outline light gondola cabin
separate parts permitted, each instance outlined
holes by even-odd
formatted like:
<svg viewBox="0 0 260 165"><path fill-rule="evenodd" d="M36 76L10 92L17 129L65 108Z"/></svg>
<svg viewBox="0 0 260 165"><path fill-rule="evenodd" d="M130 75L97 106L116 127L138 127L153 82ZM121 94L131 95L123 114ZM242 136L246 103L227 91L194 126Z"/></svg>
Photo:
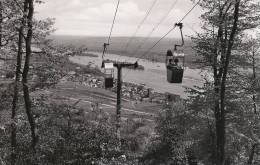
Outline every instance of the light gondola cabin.
<svg viewBox="0 0 260 165"><path fill-rule="evenodd" d="M105 62L104 65L104 81L105 79L104 84L105 88L111 88L113 87L114 75L114 67L113 63L110 62L108 63Z"/></svg>

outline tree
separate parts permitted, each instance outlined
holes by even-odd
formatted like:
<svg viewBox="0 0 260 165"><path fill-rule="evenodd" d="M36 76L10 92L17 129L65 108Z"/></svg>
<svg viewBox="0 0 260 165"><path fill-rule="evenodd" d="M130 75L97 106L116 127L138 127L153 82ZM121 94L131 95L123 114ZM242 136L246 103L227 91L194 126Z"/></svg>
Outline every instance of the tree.
<svg viewBox="0 0 260 165"><path fill-rule="evenodd" d="M195 44L194 47L198 55L202 57L200 62L205 67L212 72L213 78L213 84L214 92L213 90L214 102L211 108L214 112L215 124L216 146L216 152L215 163L218 165L223 165L225 162L226 130L226 115L228 110L227 107L227 99L226 95L228 91L227 85L229 80L229 75L231 67L235 60L234 60L237 55L237 48L243 37L243 33L245 30L254 28L259 25L258 4L253 1L247 0L221 0L219 1L207 0L200 3L201 7L207 10L201 17L204 24L202 28L204 32L192 38Z"/></svg>
<svg viewBox="0 0 260 165"><path fill-rule="evenodd" d="M259 76L256 76L259 74L260 66L259 64L260 60L260 48L259 50L260 44L260 38L259 35L257 39L252 39L254 38L249 39L246 43L248 47L249 48L245 50L250 50L246 53L248 53L250 58L249 59L249 63L251 64L252 72L252 76L248 79L251 80L251 88L248 89L248 93L249 91L252 95L252 99L254 112L255 114L259 113L258 106L259 106L259 102L257 100L257 89L259 86Z"/></svg>
<svg viewBox="0 0 260 165"><path fill-rule="evenodd" d="M245 133L251 140L249 140L249 154L247 163L248 165L252 165L254 161L254 156L258 149L260 136L259 135L259 126L258 122L259 116L259 111L258 106L259 108L259 103L257 93L258 80L258 76L260 67L259 63L260 57L260 49L259 51L260 42L259 38L253 38L249 36L248 35L247 39L244 44L244 51L241 51L248 57L247 61L249 66L250 71L249 74L244 75L246 76L245 81L242 82L248 85L244 89L244 90L243 94L249 98L250 98L249 103L251 103L252 111L251 109L252 117L248 120L252 123L248 124L251 131L250 131L249 135Z"/></svg>
<svg viewBox="0 0 260 165"><path fill-rule="evenodd" d="M242 41L238 49L240 54L236 54L237 57L233 59L230 69L226 95L226 111L227 109L226 117L227 123L226 129L227 133L226 138L226 157L234 164L246 164L249 162L253 162L259 149L258 147L259 139L259 113L255 113L255 104L254 97L257 81L254 81L253 61L259 60L256 49L252 49L252 46L257 47L257 42L253 42L249 37L245 38L249 38ZM189 89L189 93L194 94L189 100L190 110L196 118L196 132L192 136L198 143L196 144L197 148L198 158L206 164L215 164L215 153L214 149L215 145L214 120L214 111L210 111L211 107L214 103L214 84L212 84L212 77L210 76L205 77L205 82L203 87L197 87L197 89ZM256 62L255 65L256 72L259 72L258 62ZM196 140L196 134L201 136ZM253 59L254 55L256 59ZM259 106L259 100L257 103ZM257 39L252 40L257 41Z"/></svg>
<svg viewBox="0 0 260 165"><path fill-rule="evenodd" d="M16 135L17 131L16 127L17 123L16 117L17 111L17 105L20 97L19 93L21 89L20 86L22 85L23 89L24 95L24 99L26 112L31 129L32 144L32 148L36 148L35 147L37 140L35 121L34 122L33 114L31 108L31 103L29 90L30 86L28 82L28 78L30 65L30 60L32 52L31 47L33 38L39 44L43 43L46 37L52 30L51 26L53 25L52 19L42 20L38 21L33 18L34 8L34 0L14 1L1 1L1 5L3 5L2 15L3 19L1 25L2 29L1 33L3 42L2 47L4 46L6 50L12 50L4 53L11 55L16 52L17 54L16 58L15 73L15 80L13 90L12 111L11 118L12 122L11 127L11 143L12 149L11 160L12 160L11 164L15 164L16 156L16 150L17 144ZM37 1L37 3L41 3L41 1ZM22 64L24 56L24 64ZM22 84L21 83L21 77L22 79Z"/></svg>
<svg viewBox="0 0 260 165"><path fill-rule="evenodd" d="M24 97L25 106L26 112L31 129L32 147L34 150L38 139L37 141L38 138L36 134L36 127L32 112L31 106L31 102L29 89L28 76L30 64L30 60L32 52L31 48L33 33L33 24L34 4L34 0L25 0L25 4L28 8L27 21L27 33L25 37L25 51L26 49L25 61L23 70L22 75L22 81Z"/></svg>
<svg viewBox="0 0 260 165"><path fill-rule="evenodd" d="M18 46L16 62L17 61L16 65L15 78L14 88L12 106L12 113L11 118L12 122L11 127L11 145L12 149L11 160L11 164L14 165L16 160L16 149L17 145L16 136L16 123L17 123L15 119L16 115L18 98L19 98L19 87L21 74L22 62L23 44L23 40L25 24L26 19L27 5L25 1L23 4L23 13L18 32L18 43L17 48Z"/></svg>
<svg viewBox="0 0 260 165"><path fill-rule="evenodd" d="M191 165L197 164L195 156L193 153L191 146L193 142L189 135L191 129L188 129L194 124L191 122L192 116L187 112L187 108L185 103L180 101L180 102L173 103L171 104L160 112L156 120L155 134L150 140L148 147L141 160L145 164L170 164L183 165L188 163Z"/></svg>

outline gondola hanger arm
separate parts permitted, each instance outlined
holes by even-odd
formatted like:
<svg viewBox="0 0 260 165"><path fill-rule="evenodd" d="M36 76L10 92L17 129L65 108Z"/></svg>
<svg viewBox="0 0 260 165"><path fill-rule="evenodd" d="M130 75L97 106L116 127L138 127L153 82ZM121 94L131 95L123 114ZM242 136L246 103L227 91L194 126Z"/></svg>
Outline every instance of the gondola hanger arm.
<svg viewBox="0 0 260 165"><path fill-rule="evenodd" d="M176 23L175 26L178 26L180 30L182 41L182 43L180 45L176 44L175 43L174 50L175 51L177 51L177 47L181 47L184 46L184 41L182 29L183 27L183 23Z"/></svg>
<svg viewBox="0 0 260 165"><path fill-rule="evenodd" d="M107 49L107 46L109 46L109 43L105 43L104 42L103 47L102 60L103 60L105 54Z"/></svg>

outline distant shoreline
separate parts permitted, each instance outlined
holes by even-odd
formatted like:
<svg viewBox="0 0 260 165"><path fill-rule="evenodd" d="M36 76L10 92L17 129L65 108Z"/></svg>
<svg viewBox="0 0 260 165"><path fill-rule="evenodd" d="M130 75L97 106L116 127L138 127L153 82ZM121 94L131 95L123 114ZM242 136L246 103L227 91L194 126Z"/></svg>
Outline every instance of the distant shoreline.
<svg viewBox="0 0 260 165"><path fill-rule="evenodd" d="M49 38L51 39L59 37L76 38L102 38L105 42L107 38L107 36L102 36L86 35L77 35L61 34L53 34L48 37ZM131 37L132 36L115 36L111 37L112 39L115 38L127 38L127 39ZM167 39L172 40L179 40L179 37L165 37L166 41ZM154 36L149 38L157 39L157 40L161 38L161 36ZM147 37L145 36L137 36L132 38L138 38L142 39ZM191 39L186 39L189 40Z"/></svg>
<svg viewBox="0 0 260 165"><path fill-rule="evenodd" d="M92 57L100 57L98 55L90 53L84 52L83 53L76 55L79 56Z"/></svg>
<svg viewBox="0 0 260 165"><path fill-rule="evenodd" d="M119 37L112 37L110 46L109 44L108 52L114 54L145 59L149 60L153 62L160 62L165 63L165 56L168 49L174 49L174 44L180 42L180 38L166 38L159 43L158 45L148 52L147 51L154 43L158 41L158 37L151 37L140 47L141 42L145 37L136 37L132 38L132 41L127 50L125 50L126 45L130 37L121 36L123 37L117 36ZM53 35L49 37L52 39L54 44L61 45L72 45L79 48L82 47L86 47L88 51L99 52L103 52L103 45L105 41L106 43L107 38L100 36L94 37L96 36L77 36L71 35L73 36L67 35ZM192 48L193 44L190 39L185 39L185 47L178 49L181 51L183 50L186 55L185 58L185 65L189 67L194 69L199 68L195 61L200 58L196 54L196 52Z"/></svg>

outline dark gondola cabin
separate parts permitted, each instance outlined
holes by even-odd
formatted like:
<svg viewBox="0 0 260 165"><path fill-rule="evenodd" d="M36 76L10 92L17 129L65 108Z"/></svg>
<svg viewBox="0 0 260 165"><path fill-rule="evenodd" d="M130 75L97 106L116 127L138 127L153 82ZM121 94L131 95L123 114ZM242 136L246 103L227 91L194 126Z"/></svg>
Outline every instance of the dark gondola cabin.
<svg viewBox="0 0 260 165"><path fill-rule="evenodd" d="M113 63L109 62L111 63L106 63L105 61L104 66L104 81L105 79L104 84L105 88L111 88L113 87L114 73L114 68Z"/></svg>
<svg viewBox="0 0 260 165"><path fill-rule="evenodd" d="M185 57L183 52L181 51L177 51L177 47L183 47L184 45L184 40L182 31L183 25L182 23L176 23L175 26L178 26L180 30L182 42L181 44L175 44L174 48L174 52L173 54L171 50L168 50L166 55L166 59L165 64L166 62L167 77L167 81L170 83L182 83L184 70L184 65ZM179 62L180 59L184 60L183 61L182 66L181 65Z"/></svg>
<svg viewBox="0 0 260 165"><path fill-rule="evenodd" d="M184 70L184 54L182 53L176 53L175 51L174 55L171 50L168 50L167 52L166 59L166 63L167 77L167 81L170 83L182 83ZM182 67L179 63L179 59L183 59L183 62Z"/></svg>

